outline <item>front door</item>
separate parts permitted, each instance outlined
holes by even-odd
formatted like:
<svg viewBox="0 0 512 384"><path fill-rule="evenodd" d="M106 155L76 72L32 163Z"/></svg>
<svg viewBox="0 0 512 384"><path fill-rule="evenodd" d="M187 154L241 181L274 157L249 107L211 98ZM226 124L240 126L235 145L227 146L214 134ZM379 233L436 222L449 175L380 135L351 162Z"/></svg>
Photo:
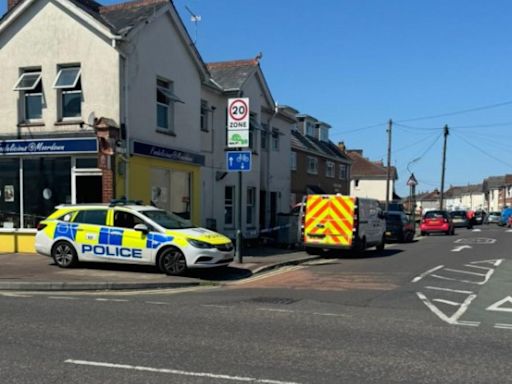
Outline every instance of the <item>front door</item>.
<svg viewBox="0 0 512 384"><path fill-rule="evenodd" d="M102 175L76 175L76 203L102 203Z"/></svg>

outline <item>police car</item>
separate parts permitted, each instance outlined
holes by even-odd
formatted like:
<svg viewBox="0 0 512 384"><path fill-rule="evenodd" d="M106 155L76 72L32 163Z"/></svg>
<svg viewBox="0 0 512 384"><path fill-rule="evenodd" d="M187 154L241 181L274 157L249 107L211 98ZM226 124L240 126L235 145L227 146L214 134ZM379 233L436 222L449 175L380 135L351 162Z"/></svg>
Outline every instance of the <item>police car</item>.
<svg viewBox="0 0 512 384"><path fill-rule="evenodd" d="M181 275L189 268L205 268L226 266L233 260L234 248L229 238L210 230L194 226L188 221L178 216L155 207L132 202L121 202L117 201L110 204L97 204L61 205L46 219L39 223L35 240L36 251L41 254L52 257L58 266L64 268L72 267L80 261L125 263L155 265L163 272L169 275Z"/></svg>

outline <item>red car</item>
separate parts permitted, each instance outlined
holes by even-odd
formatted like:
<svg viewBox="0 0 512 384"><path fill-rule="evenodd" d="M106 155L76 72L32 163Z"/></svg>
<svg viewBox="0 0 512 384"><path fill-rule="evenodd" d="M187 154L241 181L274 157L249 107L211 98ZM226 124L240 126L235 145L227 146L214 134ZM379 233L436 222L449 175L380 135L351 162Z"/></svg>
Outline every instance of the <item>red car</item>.
<svg viewBox="0 0 512 384"><path fill-rule="evenodd" d="M420 226L421 235L423 236L432 233L444 233L447 235L454 235L454 225L450 216L448 212L443 210L436 210L434 211L430 211L425 214L422 219Z"/></svg>

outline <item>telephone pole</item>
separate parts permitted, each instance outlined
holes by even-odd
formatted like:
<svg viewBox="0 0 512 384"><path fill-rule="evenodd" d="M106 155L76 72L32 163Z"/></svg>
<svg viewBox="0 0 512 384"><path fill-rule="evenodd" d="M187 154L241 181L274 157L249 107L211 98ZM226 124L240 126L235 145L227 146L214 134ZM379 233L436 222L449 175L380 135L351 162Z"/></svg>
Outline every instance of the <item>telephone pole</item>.
<svg viewBox="0 0 512 384"><path fill-rule="evenodd" d="M446 158L447 138L449 134L449 130L448 125L444 125L444 140L443 149L442 168L441 183L440 198L439 209L441 210L443 209L444 197L444 186L445 178Z"/></svg>
<svg viewBox="0 0 512 384"><path fill-rule="evenodd" d="M388 139L387 160L387 168L386 189L386 203L385 208L387 212L389 208L389 202L390 198L389 197L390 189L391 167L391 151L392 129L392 121L393 120L389 119L387 132L388 134Z"/></svg>

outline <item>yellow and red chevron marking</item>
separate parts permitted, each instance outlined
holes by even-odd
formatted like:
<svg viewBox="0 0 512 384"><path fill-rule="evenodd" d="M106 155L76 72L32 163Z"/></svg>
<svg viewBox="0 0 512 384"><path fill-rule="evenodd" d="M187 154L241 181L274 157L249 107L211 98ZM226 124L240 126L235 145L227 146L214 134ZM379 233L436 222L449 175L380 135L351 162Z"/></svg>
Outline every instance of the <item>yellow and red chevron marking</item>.
<svg viewBox="0 0 512 384"><path fill-rule="evenodd" d="M338 195L334 196L326 195L309 195L306 204L305 231L305 243L310 242L318 244L351 246L352 239L354 208L354 199L350 197Z"/></svg>

